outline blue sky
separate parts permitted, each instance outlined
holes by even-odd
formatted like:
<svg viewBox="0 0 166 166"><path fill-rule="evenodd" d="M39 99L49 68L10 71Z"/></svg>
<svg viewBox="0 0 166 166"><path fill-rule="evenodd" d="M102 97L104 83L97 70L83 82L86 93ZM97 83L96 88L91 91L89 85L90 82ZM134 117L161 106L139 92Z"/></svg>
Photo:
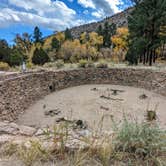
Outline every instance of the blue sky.
<svg viewBox="0 0 166 166"><path fill-rule="evenodd" d="M59 31L63 30L68 27L68 28L79 25L100 20L106 17L106 16L110 16L130 6L129 0L0 0L0 39L6 39L11 45L13 42L13 40L16 34L26 32L32 34L35 26L39 26L44 36L50 35L55 31Z"/></svg>

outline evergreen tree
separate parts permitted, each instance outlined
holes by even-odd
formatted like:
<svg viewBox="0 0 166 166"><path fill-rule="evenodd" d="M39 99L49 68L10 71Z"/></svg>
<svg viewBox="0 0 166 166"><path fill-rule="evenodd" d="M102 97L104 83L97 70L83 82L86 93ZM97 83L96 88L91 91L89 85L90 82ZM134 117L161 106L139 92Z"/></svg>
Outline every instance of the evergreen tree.
<svg viewBox="0 0 166 166"><path fill-rule="evenodd" d="M0 41L0 61L7 62L8 63L9 62L9 58L11 50L8 45L7 41L2 39Z"/></svg>
<svg viewBox="0 0 166 166"><path fill-rule="evenodd" d="M33 55L32 60L33 63L37 65L42 65L46 63L47 62L49 62L49 57L45 51L41 48L40 49L36 48Z"/></svg>
<svg viewBox="0 0 166 166"><path fill-rule="evenodd" d="M11 52L8 63L10 66L19 66L22 62L24 58L24 55L21 54L19 50L15 47L14 47Z"/></svg>
<svg viewBox="0 0 166 166"><path fill-rule="evenodd" d="M166 7L166 0L141 0L143 1L136 0L135 2L136 6L128 20L130 36L129 45L129 50L127 56L128 61L130 59L132 63L134 61L131 58L134 50L134 53L139 61L144 63L149 63L149 65L152 65L152 62L155 62L157 56L156 55L156 49L160 47L163 40L160 36L161 31L161 27L165 26L166 24L166 13L165 15ZM133 58L135 59L134 55Z"/></svg>
<svg viewBox="0 0 166 166"><path fill-rule="evenodd" d="M114 34L115 36L116 30L116 25L114 24L110 24L110 26L108 22L105 22L103 32L103 46L106 47L110 47L112 45L111 38Z"/></svg>
<svg viewBox="0 0 166 166"><path fill-rule="evenodd" d="M101 23L98 27L96 32L100 35L103 35L103 29Z"/></svg>
<svg viewBox="0 0 166 166"><path fill-rule="evenodd" d="M34 29L34 33L33 38L34 38L34 42L36 43L40 42L38 43L42 43L42 33L39 28L39 27L36 26Z"/></svg>
<svg viewBox="0 0 166 166"><path fill-rule="evenodd" d="M67 28L65 31L65 40L72 40L73 38L70 30Z"/></svg>
<svg viewBox="0 0 166 166"><path fill-rule="evenodd" d="M56 49L56 52L60 49L61 45L60 41L55 37L52 39L51 47L52 45L52 49Z"/></svg>
<svg viewBox="0 0 166 166"><path fill-rule="evenodd" d="M14 45L11 49L9 46L6 40L0 40L0 61L8 63L11 66L16 66L20 65L23 59L25 59L25 55L21 53L19 49L15 46Z"/></svg>

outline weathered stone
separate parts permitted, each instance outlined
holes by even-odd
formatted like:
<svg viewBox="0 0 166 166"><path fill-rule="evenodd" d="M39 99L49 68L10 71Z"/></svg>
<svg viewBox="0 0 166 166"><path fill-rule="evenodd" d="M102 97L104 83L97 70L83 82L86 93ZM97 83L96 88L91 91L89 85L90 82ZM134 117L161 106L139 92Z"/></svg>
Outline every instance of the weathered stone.
<svg viewBox="0 0 166 166"><path fill-rule="evenodd" d="M36 133L35 132L35 136L39 136L44 135L44 129L38 129Z"/></svg>
<svg viewBox="0 0 166 166"><path fill-rule="evenodd" d="M14 137L10 135L4 134L5 135L0 135L0 145L2 145L11 141Z"/></svg>
<svg viewBox="0 0 166 166"><path fill-rule="evenodd" d="M53 116L58 115L62 112L58 109L54 109L54 110L45 111L44 114L47 116Z"/></svg>
<svg viewBox="0 0 166 166"><path fill-rule="evenodd" d="M25 126L21 125L23 126L19 126L19 133L23 135L32 136L36 131L36 129L31 127Z"/></svg>
<svg viewBox="0 0 166 166"><path fill-rule="evenodd" d="M13 123L9 124L11 123L0 122L0 134L10 134L14 135L18 134L19 130L18 126L15 124Z"/></svg>
<svg viewBox="0 0 166 166"><path fill-rule="evenodd" d="M78 69L62 71L47 71L35 72L18 75L11 76L0 81L1 86L0 87L0 92L4 92L0 94L0 120L5 120L12 121L16 119L20 113L21 113L33 103L46 95L50 94L49 86L53 81L55 84L55 89L56 91L64 88L76 86L86 84L114 84L128 86L132 86L146 89L162 95L166 96L166 71L157 71L149 69L120 68L101 69L91 68L86 69Z"/></svg>

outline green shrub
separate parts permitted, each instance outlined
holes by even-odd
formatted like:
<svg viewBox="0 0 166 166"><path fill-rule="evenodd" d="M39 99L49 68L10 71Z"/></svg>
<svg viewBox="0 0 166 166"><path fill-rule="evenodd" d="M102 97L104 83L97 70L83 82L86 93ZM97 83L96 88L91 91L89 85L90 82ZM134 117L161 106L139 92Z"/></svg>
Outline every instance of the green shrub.
<svg viewBox="0 0 166 166"><path fill-rule="evenodd" d="M56 62L56 66L58 69L63 67L64 65L64 61L62 60L57 60Z"/></svg>
<svg viewBox="0 0 166 166"><path fill-rule="evenodd" d="M102 61L101 61L95 66L98 68L108 68L108 64L106 62Z"/></svg>
<svg viewBox="0 0 166 166"><path fill-rule="evenodd" d="M166 143L165 138L166 134L165 131L161 131L157 126L151 126L148 124L141 124L129 122L125 119L123 123L118 131L117 136L115 139L115 143L116 151L120 152L124 152L130 153L135 155L139 155L141 157L153 157L163 153L161 152L164 152L164 148L166 148Z"/></svg>
<svg viewBox="0 0 166 166"><path fill-rule="evenodd" d="M84 66L87 68L91 68L95 67L94 63L92 61L88 61L86 65Z"/></svg>
<svg viewBox="0 0 166 166"><path fill-rule="evenodd" d="M44 64L44 67L49 68L56 68L54 67L58 68L58 69L63 67L64 65L64 61L62 60L58 60L55 62L49 62Z"/></svg>
<svg viewBox="0 0 166 166"><path fill-rule="evenodd" d="M26 65L28 69L33 69L34 67L34 65L30 62L29 61Z"/></svg>
<svg viewBox="0 0 166 166"><path fill-rule="evenodd" d="M13 50L11 54L10 53L9 64L11 66L19 66L22 62L24 58L24 56L17 50Z"/></svg>
<svg viewBox="0 0 166 166"><path fill-rule="evenodd" d="M8 64L9 63L1 62L0 63L0 70L5 71L9 70L10 68Z"/></svg>
<svg viewBox="0 0 166 166"><path fill-rule="evenodd" d="M79 62L78 66L82 68L85 68L88 63L88 61L83 59L82 58Z"/></svg>
<svg viewBox="0 0 166 166"><path fill-rule="evenodd" d="M41 47L40 49L36 48L33 55L32 60L32 62L36 65L42 65L46 63L46 62L50 62L48 61L50 60L48 55Z"/></svg>
<svg viewBox="0 0 166 166"><path fill-rule="evenodd" d="M49 63L45 63L43 66L43 67L50 68L55 67L55 62L47 62Z"/></svg>

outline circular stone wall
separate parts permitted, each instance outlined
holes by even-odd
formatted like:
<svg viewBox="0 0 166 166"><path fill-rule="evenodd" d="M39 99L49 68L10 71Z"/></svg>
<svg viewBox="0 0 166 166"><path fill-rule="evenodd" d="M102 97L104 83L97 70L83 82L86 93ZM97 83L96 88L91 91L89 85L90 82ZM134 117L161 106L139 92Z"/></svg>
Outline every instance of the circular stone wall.
<svg viewBox="0 0 166 166"><path fill-rule="evenodd" d="M50 93L64 88L76 86L86 84L109 84L129 86L137 87L146 89L155 92L164 96L166 96L166 72L162 72L150 70L141 69L123 68L117 69L119 68L101 69L90 68L88 69L81 69L62 71L45 71L30 73L23 75L17 76L13 78L8 78L0 82L0 120L7 120L11 121L17 119L18 115L21 113L32 104L36 101L40 99Z"/></svg>

